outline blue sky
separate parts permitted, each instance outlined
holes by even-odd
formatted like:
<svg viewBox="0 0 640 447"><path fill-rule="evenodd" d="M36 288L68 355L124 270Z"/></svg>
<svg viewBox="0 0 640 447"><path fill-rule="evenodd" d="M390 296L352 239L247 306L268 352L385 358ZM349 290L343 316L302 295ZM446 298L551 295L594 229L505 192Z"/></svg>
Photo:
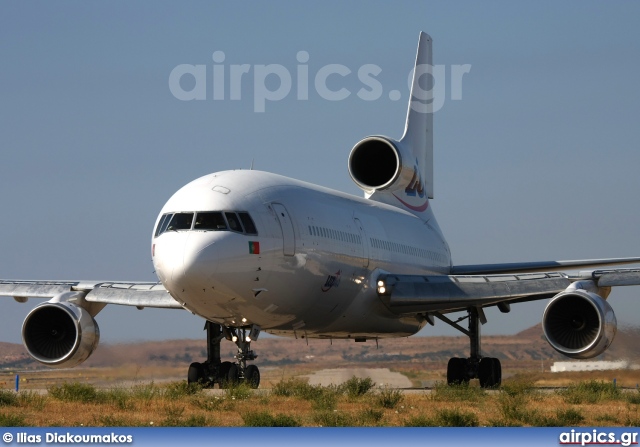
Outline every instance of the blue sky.
<svg viewBox="0 0 640 447"><path fill-rule="evenodd" d="M640 256L637 203L639 180L640 53L639 4L635 2L545 2L527 3L495 2L246 2L139 2L60 2L52 3L4 2L0 16L0 206L3 224L0 234L0 278L26 279L155 280L150 257L150 236L157 213L173 192L192 179L211 172L250 166L361 195L346 173L348 152L360 138L377 133L398 138L403 129L408 93L406 78L413 64L419 31L424 30L434 38L434 65L472 65L462 82L462 100L452 100L448 89L443 107L435 114L435 199L432 204L457 264L631 256ZM283 100L267 102L264 113L254 112L254 68L243 78L241 100L212 100L213 52L224 51L226 71L233 64L280 64L296 77L299 50L309 53L309 100L297 100L295 87ZM185 312L138 310L108 306L98 317L103 342L202 336L203 321ZM206 65L209 96L203 101L179 101L169 90L169 74L180 64ZM539 322L544 303L515 305L510 316L491 311L483 333L513 333ZM334 75L327 83L331 89L346 88L353 93L344 101L326 101L313 88L314 75L327 64L343 64L353 72L344 78ZM35 300L24 306L6 298L0 318L0 340L18 342L22 320ZM614 290L610 299L620 322L638 323L637 288ZM383 93L378 100L364 101L356 95L361 85L355 73L364 64L377 64ZM422 334L454 334L441 322ZM393 102L387 92L399 89L402 99ZM265 85L276 90L273 78Z"/></svg>

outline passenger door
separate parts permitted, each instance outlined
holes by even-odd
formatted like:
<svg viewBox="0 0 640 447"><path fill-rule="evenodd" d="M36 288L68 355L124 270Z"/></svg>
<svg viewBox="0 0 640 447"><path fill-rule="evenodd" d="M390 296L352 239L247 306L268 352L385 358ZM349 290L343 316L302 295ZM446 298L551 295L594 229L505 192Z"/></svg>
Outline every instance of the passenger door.
<svg viewBox="0 0 640 447"><path fill-rule="evenodd" d="M295 237L293 223L284 205L277 203L272 203L272 207L278 220L282 231L283 239L283 252L285 256L293 256L295 253Z"/></svg>

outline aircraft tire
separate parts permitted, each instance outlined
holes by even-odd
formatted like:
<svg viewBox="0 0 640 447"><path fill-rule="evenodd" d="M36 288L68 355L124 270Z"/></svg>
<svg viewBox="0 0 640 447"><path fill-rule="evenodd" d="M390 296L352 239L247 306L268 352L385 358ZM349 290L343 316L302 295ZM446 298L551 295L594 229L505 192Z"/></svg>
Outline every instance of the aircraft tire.
<svg viewBox="0 0 640 447"><path fill-rule="evenodd" d="M495 358L485 357L480 360L478 371L478 376L481 388L491 388L499 386L501 382L501 365L499 359Z"/></svg>
<svg viewBox="0 0 640 447"><path fill-rule="evenodd" d="M466 371L468 360L463 358L450 358L447 368L447 383L450 385L459 385L465 383L469 381Z"/></svg>
<svg viewBox="0 0 640 447"><path fill-rule="evenodd" d="M231 363L228 370L226 377L226 388L231 387L238 384L239 372L238 367L236 364Z"/></svg>
<svg viewBox="0 0 640 447"><path fill-rule="evenodd" d="M223 362L222 362L219 368L219 371L217 380L221 389L227 387L226 385L228 380L228 376L229 370L232 364L231 362L227 361Z"/></svg>
<svg viewBox="0 0 640 447"><path fill-rule="evenodd" d="M204 379L204 373L203 364L196 362L190 364L188 371L188 384L194 383L198 383Z"/></svg>
<svg viewBox="0 0 640 447"><path fill-rule="evenodd" d="M251 388L256 389L259 387L260 381L260 373L258 367L255 365L250 365L246 367L245 376L245 381Z"/></svg>

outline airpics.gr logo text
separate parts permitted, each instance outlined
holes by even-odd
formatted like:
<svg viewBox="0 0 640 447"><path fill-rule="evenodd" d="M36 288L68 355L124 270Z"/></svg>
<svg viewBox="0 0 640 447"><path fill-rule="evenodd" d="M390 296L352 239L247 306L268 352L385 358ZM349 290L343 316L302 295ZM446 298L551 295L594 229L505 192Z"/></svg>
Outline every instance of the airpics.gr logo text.
<svg viewBox="0 0 640 447"><path fill-rule="evenodd" d="M319 98L329 101L340 101L349 98L353 92L345 86L352 77L357 77L359 88L354 94L363 101L372 101L380 99L386 94L391 101L399 101L402 97L401 89L384 89L378 77L382 71L381 67L375 64L365 64L354 70L342 64L326 64L310 74L309 65L310 56L307 51L299 51L296 56L297 65L293 71L281 64L224 64L227 55L222 51L216 51L211 55L214 63L211 68L205 64L181 64L174 67L169 75L169 89L174 97L182 101L224 100L239 101L248 93L246 78L252 78L254 112L265 112L267 102L279 101L289 97L293 89L297 100L309 100L310 83ZM431 77L434 83L419 83L413 94L416 99L427 102L412 101L412 108L423 113L432 113L441 109L445 102L447 78L447 67L443 65L434 65L425 64L417 66L418 78ZM472 69L470 64L449 66L450 100L462 100L462 78ZM411 88L413 77L412 69L407 78L409 89ZM419 84L432 86L431 88L421 88Z"/></svg>

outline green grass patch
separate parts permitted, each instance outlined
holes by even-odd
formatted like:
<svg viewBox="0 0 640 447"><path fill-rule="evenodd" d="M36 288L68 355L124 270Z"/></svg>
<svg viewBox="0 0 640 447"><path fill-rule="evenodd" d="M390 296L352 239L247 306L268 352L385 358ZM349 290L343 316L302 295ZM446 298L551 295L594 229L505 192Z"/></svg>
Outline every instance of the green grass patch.
<svg viewBox="0 0 640 447"><path fill-rule="evenodd" d="M26 421L25 416L11 412L12 413L0 413L0 427L20 427L31 426Z"/></svg>
<svg viewBox="0 0 640 447"><path fill-rule="evenodd" d="M385 414L382 410L370 408L368 408L358 412L355 417L357 425L372 426L380 425L379 424Z"/></svg>
<svg viewBox="0 0 640 447"><path fill-rule="evenodd" d="M2 389L4 390L0 390L0 407L7 406L17 406L19 402L18 403L18 398L17 394L12 391Z"/></svg>
<svg viewBox="0 0 640 447"><path fill-rule="evenodd" d="M621 399L621 390L609 382L590 380L592 381L581 382L570 386L563 390L557 391L566 403L573 404L579 404L588 403L592 404L604 401Z"/></svg>
<svg viewBox="0 0 640 447"><path fill-rule="evenodd" d="M249 412L243 415L242 416L245 426L250 427L297 427L301 425L297 419L291 416L284 414L279 414L273 415L267 411L262 411L258 412Z"/></svg>
<svg viewBox="0 0 640 447"><path fill-rule="evenodd" d="M314 409L319 411L328 410L332 410L336 407L338 398L342 392L342 388L334 386L323 387L320 385L311 385L304 381L298 378L283 380L274 385L271 393L277 396L294 397L303 399L311 402Z"/></svg>
<svg viewBox="0 0 640 447"><path fill-rule="evenodd" d="M627 409L627 413L624 419L624 425L628 427L640 427L640 421L639 406L628 406Z"/></svg>
<svg viewBox="0 0 640 447"><path fill-rule="evenodd" d="M130 420L125 418L107 414L98 417L95 420L96 425L100 426L111 427L128 427L136 425Z"/></svg>
<svg viewBox="0 0 640 447"><path fill-rule="evenodd" d="M200 409L207 411L221 411L225 404L225 398L217 396L201 395L203 396L195 396L191 398L191 404Z"/></svg>
<svg viewBox="0 0 640 447"><path fill-rule="evenodd" d="M155 382L151 382L151 383L139 385L136 385L132 388L131 395L133 399L142 401L148 403L162 395L162 390L153 383Z"/></svg>
<svg viewBox="0 0 640 447"><path fill-rule="evenodd" d="M226 398L232 400L247 400L253 396L253 390L249 384L242 382L235 384L229 384L227 388L224 390Z"/></svg>
<svg viewBox="0 0 640 447"><path fill-rule="evenodd" d="M351 399L354 399L368 394L375 385L371 378L358 378L354 376L338 387L343 392Z"/></svg>
<svg viewBox="0 0 640 447"><path fill-rule="evenodd" d="M528 408L529 399L526 395L522 394L511 396L507 394L500 394L498 397L498 406L502 420L494 425L499 426L511 426L532 425L534 419L538 417L538 413L534 410Z"/></svg>
<svg viewBox="0 0 640 447"><path fill-rule="evenodd" d="M397 389L384 387L380 389L375 396L375 402L380 406L384 408L390 409L394 409L404 398L402 391Z"/></svg>
<svg viewBox="0 0 640 447"><path fill-rule="evenodd" d="M131 410L135 409L135 403L131 391L121 388L114 388L99 392L99 401L100 400L113 405L118 409L123 410Z"/></svg>
<svg viewBox="0 0 640 447"><path fill-rule="evenodd" d="M477 402L484 398L487 394L482 388L474 386L470 386L469 383L464 383L453 385L449 385L444 382L437 382L434 387L430 396L431 399L437 401L446 401L444 402L456 401Z"/></svg>
<svg viewBox="0 0 640 447"><path fill-rule="evenodd" d="M479 424L478 416L474 413L458 409L444 409L436 411L434 421L435 425L443 427L477 427Z"/></svg>
<svg viewBox="0 0 640 447"><path fill-rule="evenodd" d="M628 403L635 405L640 405L640 393L627 393L625 396Z"/></svg>
<svg viewBox="0 0 640 447"><path fill-rule="evenodd" d="M18 395L18 401L20 406L27 407L31 408L37 411L42 411L45 407L48 400L48 396L32 391L21 391Z"/></svg>
<svg viewBox="0 0 640 447"><path fill-rule="evenodd" d="M556 412L556 416L558 424L557 426L564 426L562 427L571 426L577 426L583 422L584 422L585 418L581 411L579 409L571 408L566 409L558 409Z"/></svg>
<svg viewBox="0 0 640 447"><path fill-rule="evenodd" d="M101 394L96 389L93 385L85 384L77 382L70 383L64 383L60 385L54 385L48 388L49 396L61 401L66 402L101 403L103 402Z"/></svg>
<svg viewBox="0 0 640 447"><path fill-rule="evenodd" d="M352 416L348 414L336 411L330 411L326 410L324 411L319 411L314 414L313 417L314 422L323 427L346 427L357 426L356 422Z"/></svg>
<svg viewBox="0 0 640 447"><path fill-rule="evenodd" d="M427 416L421 415L417 415L419 416L414 416L405 421L404 424L405 427L432 427L437 425L435 421Z"/></svg>
<svg viewBox="0 0 640 447"><path fill-rule="evenodd" d="M275 384L272 390L272 393L279 396L292 397L299 397L305 400L314 400L324 393L325 389L319 385L311 385L299 378L290 378L292 379L283 380Z"/></svg>
<svg viewBox="0 0 640 447"><path fill-rule="evenodd" d="M186 381L176 381L178 382L173 382L166 385L163 391L164 396L170 399L180 399L185 397L190 396L196 395L202 392L203 388L199 383L189 383Z"/></svg>
<svg viewBox="0 0 640 447"><path fill-rule="evenodd" d="M534 381L526 377L519 377L503 382L500 388L501 391L511 397L525 396L529 396L537 392Z"/></svg>

